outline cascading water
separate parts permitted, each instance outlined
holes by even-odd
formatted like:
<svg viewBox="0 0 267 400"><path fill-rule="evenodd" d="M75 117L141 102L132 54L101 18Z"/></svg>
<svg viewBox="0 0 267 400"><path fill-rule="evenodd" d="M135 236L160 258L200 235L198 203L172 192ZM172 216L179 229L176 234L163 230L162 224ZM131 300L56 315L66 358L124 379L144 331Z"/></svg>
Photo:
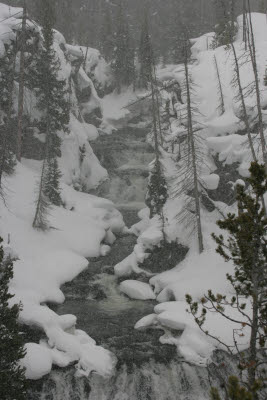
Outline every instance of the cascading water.
<svg viewBox="0 0 267 400"><path fill-rule="evenodd" d="M54 308L60 314L72 313L77 316L79 328L84 330L100 344L113 352L118 358L117 368L113 377L106 379L93 374L89 379L75 377L75 368L54 369L50 375L38 382L33 382L27 400L205 400L209 398L210 383L209 377L216 385L220 385L220 368L212 368L210 375L207 369L191 365L178 357L175 346L160 344L159 339L163 332L159 329L142 332L132 329L140 318L153 312L155 302L130 300L119 292L117 279L113 273L113 266L130 254L136 241L134 236L124 236L116 241L110 253L105 257L90 261L90 267L63 288L66 298L65 303ZM104 136L93 148L104 166L109 170L111 178L110 184L105 193L106 197L113 200L122 207L126 223L130 225L137 221L137 210L144 201L148 172L147 166L153 159L153 151L145 142L145 131L132 129L109 136ZM218 364L221 356L230 372L233 367L231 360L224 360L225 355L218 354Z"/></svg>
<svg viewBox="0 0 267 400"><path fill-rule="evenodd" d="M130 128L122 129L112 134L112 136L101 136L98 141L92 144L95 153L103 166L109 171L110 181L99 194L115 202L118 206L137 207L143 206L147 185L147 180L149 172L148 167L150 163L154 158L154 151L152 147L146 143L146 129Z"/></svg>

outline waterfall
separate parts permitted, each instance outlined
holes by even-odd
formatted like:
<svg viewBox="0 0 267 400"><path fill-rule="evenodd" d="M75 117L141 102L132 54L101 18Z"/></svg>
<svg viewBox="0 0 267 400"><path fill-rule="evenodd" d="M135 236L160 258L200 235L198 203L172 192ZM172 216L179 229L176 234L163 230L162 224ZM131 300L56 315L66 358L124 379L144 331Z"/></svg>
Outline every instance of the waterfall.
<svg viewBox="0 0 267 400"><path fill-rule="evenodd" d="M80 379L75 379L75 372L74 368L64 371L60 370L54 371L44 381L40 388L36 389L33 388L29 394L28 400L142 400L208 400L211 384L219 388L223 378L230 373L236 373L233 361L225 354L219 353L216 360L223 359L225 363L225 372L221 372L222 368L220 366L211 368L209 373L206 368L191 365L177 358L167 363L157 361L153 359L140 365L136 364L129 365L123 364L119 366L115 375L109 379L105 379L99 376L95 375L88 380L84 378Z"/></svg>

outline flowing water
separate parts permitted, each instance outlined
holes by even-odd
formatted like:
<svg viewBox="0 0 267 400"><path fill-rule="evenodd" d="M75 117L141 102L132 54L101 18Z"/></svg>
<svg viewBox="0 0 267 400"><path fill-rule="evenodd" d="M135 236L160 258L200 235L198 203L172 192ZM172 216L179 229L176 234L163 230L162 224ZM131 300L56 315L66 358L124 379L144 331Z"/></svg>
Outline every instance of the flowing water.
<svg viewBox="0 0 267 400"><path fill-rule="evenodd" d="M110 136L101 136L92 146L94 151L101 163L109 172L110 180L102 189L98 194L104 197L107 197L119 205L127 206L127 208L139 207L144 205L144 201L147 185L147 180L149 172L148 166L154 158L154 152L152 147L146 143L146 138L147 130L138 128L128 128L117 131Z"/></svg>
<svg viewBox="0 0 267 400"><path fill-rule="evenodd" d="M117 369L109 380L93 374L89 379L75 377L75 368L54 369L49 376L37 382L32 382L28 396L28 400L205 400L209 398L210 379L216 383L220 383L220 368L213 368L209 374L207 369L190 365L179 356L174 346L160 344L159 339L163 332L159 329L140 332L133 329L136 322L144 316L153 312L154 302L131 300L119 292L119 283L113 272L113 267L131 253L136 241L135 236L125 236L117 239L110 252L106 257L90 260L89 267L74 280L63 287L66 300L64 304L53 307L58 314L72 313L77 316L77 327L85 331L101 345L113 352L118 360ZM102 137L95 146L95 151L104 166L109 170L111 178L110 185L104 189L106 196L120 204L127 226L138 221L137 210L144 202L148 172L147 165L153 160L153 153L145 141L145 131L139 130L119 131L110 137ZM225 355L218 353L216 362L220 363L220 356L225 363ZM228 359L227 366L231 369L233 363Z"/></svg>

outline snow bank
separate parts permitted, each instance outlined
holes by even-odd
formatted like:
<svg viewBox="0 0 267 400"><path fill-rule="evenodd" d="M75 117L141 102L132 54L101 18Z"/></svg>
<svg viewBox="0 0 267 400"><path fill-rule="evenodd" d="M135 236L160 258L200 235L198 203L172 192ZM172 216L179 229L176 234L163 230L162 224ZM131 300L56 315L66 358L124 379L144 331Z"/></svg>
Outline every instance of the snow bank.
<svg viewBox="0 0 267 400"><path fill-rule="evenodd" d="M72 186L78 190L89 191L95 189L109 178L106 170L102 167L94 153L88 140L95 140L98 135L97 129L92 125L81 123L72 115L70 122L70 133L67 135L62 135L62 147L61 145L62 157L58 160L59 162L60 168L63 174L63 179L66 184ZM84 148L84 155L81 161L81 149Z"/></svg>
<svg viewBox="0 0 267 400"><path fill-rule="evenodd" d="M82 46L74 45L76 46L67 44L66 47L69 53L74 59L76 58L85 59L85 64L83 64L84 69L86 73L92 80L97 90L104 93L107 90L111 88L113 83L113 79L112 75L111 68L107 63L101 54L99 50L93 48L89 48Z"/></svg>

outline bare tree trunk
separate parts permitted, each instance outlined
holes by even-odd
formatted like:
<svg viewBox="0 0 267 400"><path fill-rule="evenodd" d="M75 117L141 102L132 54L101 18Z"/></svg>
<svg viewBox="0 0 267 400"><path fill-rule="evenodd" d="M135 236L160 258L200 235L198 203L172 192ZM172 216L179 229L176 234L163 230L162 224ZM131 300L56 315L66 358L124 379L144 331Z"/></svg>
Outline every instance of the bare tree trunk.
<svg viewBox="0 0 267 400"><path fill-rule="evenodd" d="M27 15L26 0L24 0L23 9L22 32L21 32L20 55L20 63L19 82L19 86L18 109L18 121L17 144L17 158L20 163L21 159L22 137L23 120L24 102L24 96L25 74L25 57L26 33Z"/></svg>
<svg viewBox="0 0 267 400"><path fill-rule="evenodd" d="M154 142L155 150L156 162L159 162L159 144L157 128L156 106L156 98L155 89L153 81L152 70L150 76L151 86L152 104L153 123Z"/></svg>
<svg viewBox="0 0 267 400"><path fill-rule="evenodd" d="M214 54L214 60L216 71L218 82L220 97L220 108L221 114L222 116L225 112L225 106L223 93L221 80L220 75L220 74L216 57Z"/></svg>
<svg viewBox="0 0 267 400"><path fill-rule="evenodd" d="M239 65L235 48L233 43L232 41L231 45L234 57L235 65L236 78L237 80L240 99L241 100L242 110L243 121L244 121L248 137L248 139L252 155L253 161L258 162L255 150L253 144L250 127L249 120L246 107L243 90L241 82L240 72ZM262 195L261 199L262 205L265 212L265 215L267 215L267 212L264 198Z"/></svg>
<svg viewBox="0 0 267 400"><path fill-rule="evenodd" d="M265 165L266 173L267 171L267 155L266 144L264 135L263 118L262 114L261 103L259 83L259 79L257 66L256 51L254 35L252 20L251 15L250 4L250 0L248 0L249 23L248 32L248 43L251 61L253 69L255 79L256 97L258 114L259 130L261 144L263 156L263 160Z"/></svg>
<svg viewBox="0 0 267 400"><path fill-rule="evenodd" d="M199 253L202 253L204 249L202 229L201 221L200 204L200 199L198 187L198 181L197 170L196 159L195 146L193 129L192 116L191 103L190 84L188 66L188 60L187 47L186 49L187 44L185 44L185 59L184 63L185 67L186 85L187 97L187 103L188 125L189 143L190 147L189 156L190 158L190 150L192 154L192 162L194 181L194 193L196 209L196 213L197 231L198 235Z"/></svg>
<svg viewBox="0 0 267 400"><path fill-rule="evenodd" d="M156 105L158 121L159 130L159 134L161 143L161 145L163 144L162 129L161 123L160 108L159 98L159 94L158 87L155 91ZM153 73L154 77L152 79L154 78L155 84L157 84L156 71L154 61L153 64Z"/></svg>
<svg viewBox="0 0 267 400"><path fill-rule="evenodd" d="M87 59L89 48L89 46L87 46L85 56L84 55L83 68L86 73L86 65Z"/></svg>
<svg viewBox="0 0 267 400"><path fill-rule="evenodd" d="M8 101L8 110L6 126L7 128L4 132L3 144L1 161L0 164L0 189L2 186L2 177L4 172L4 168L6 159L7 146L8 142L8 137L10 133L11 123L12 108L13 100L14 82L15 76L16 61L17 49L17 41L15 45L13 64L12 65L12 74L9 86Z"/></svg>
<svg viewBox="0 0 267 400"><path fill-rule="evenodd" d="M243 40L245 44L245 48L247 51L247 31L246 14L246 0L243 0Z"/></svg>
<svg viewBox="0 0 267 400"><path fill-rule="evenodd" d="M234 57L235 65L235 69L238 86L239 94L241 102L242 108L242 113L243 121L244 121L247 133L250 147L253 159L256 163L257 159L256 154L254 148L252 139L250 127L249 120L245 103L244 95L243 90L241 83L241 81L239 65L235 48L233 43L231 43L231 45Z"/></svg>

